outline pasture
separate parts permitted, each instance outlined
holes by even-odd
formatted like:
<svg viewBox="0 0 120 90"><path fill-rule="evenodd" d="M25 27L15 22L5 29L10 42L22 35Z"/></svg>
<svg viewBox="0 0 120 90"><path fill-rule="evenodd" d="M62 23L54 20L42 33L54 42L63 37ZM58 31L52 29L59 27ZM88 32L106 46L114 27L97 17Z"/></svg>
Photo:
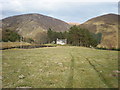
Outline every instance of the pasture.
<svg viewBox="0 0 120 90"><path fill-rule="evenodd" d="M38 48L28 49L13 49L3 50L2 53L2 87L5 88L14 88L18 87L35 88L114 88L118 87L118 78L117 74L118 66L118 51L103 50L99 50L88 48L83 47L67 46L59 46L55 47Z"/></svg>

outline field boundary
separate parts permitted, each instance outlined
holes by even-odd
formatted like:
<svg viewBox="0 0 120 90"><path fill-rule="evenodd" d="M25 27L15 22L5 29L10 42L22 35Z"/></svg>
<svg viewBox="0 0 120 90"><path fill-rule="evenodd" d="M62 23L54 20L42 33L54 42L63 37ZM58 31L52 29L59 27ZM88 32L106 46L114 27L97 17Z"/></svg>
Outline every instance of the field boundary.
<svg viewBox="0 0 120 90"><path fill-rule="evenodd" d="M21 45L23 46L19 46L7 47L3 48L5 47L0 48L0 50L13 49L14 48L27 49L37 48L48 47L54 47L56 46L51 46L47 45L49 46L43 45Z"/></svg>

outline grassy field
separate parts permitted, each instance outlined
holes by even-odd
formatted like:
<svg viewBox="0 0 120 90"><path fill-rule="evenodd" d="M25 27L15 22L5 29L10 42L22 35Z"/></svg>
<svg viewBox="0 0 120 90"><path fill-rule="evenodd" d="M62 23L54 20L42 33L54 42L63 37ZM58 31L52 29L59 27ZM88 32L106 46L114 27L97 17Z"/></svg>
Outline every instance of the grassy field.
<svg viewBox="0 0 120 90"><path fill-rule="evenodd" d="M99 50L81 47L67 46L59 46L57 47L36 48L34 49L15 49L3 50L2 71L3 81L2 79L3 88L27 87L36 88L109 88L118 87L118 78L117 74L118 66L118 53L117 51Z"/></svg>

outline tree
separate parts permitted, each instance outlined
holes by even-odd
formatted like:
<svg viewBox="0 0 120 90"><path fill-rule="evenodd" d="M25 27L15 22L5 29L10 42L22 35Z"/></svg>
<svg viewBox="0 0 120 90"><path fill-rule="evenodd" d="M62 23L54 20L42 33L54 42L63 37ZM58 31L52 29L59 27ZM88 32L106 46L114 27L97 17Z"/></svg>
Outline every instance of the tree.
<svg viewBox="0 0 120 90"><path fill-rule="evenodd" d="M47 33L48 39L48 41L49 43L53 41L54 39L54 34L52 30L51 29L50 27Z"/></svg>
<svg viewBox="0 0 120 90"><path fill-rule="evenodd" d="M63 32L56 32L49 28L47 34L48 38L48 42L51 43L52 41L56 41L57 38L63 39L64 37L64 36Z"/></svg>
<svg viewBox="0 0 120 90"><path fill-rule="evenodd" d="M68 43L76 46L84 46L88 47L93 46L95 47L97 45L97 41L96 40L92 35L87 29L81 28L78 26L74 25L74 26L70 28L68 35Z"/></svg>
<svg viewBox="0 0 120 90"><path fill-rule="evenodd" d="M16 32L8 29L4 30L2 32L3 35L2 36L2 41L6 42L11 41L11 42L20 41L21 36Z"/></svg>

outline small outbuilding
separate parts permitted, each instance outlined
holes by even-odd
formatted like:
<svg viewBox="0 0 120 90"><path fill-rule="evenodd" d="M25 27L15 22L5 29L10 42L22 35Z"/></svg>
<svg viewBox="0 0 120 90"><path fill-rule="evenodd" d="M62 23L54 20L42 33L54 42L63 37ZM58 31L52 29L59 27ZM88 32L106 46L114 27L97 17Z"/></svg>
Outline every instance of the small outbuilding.
<svg viewBox="0 0 120 90"><path fill-rule="evenodd" d="M67 44L67 39L58 39L57 37L56 44L64 45Z"/></svg>

